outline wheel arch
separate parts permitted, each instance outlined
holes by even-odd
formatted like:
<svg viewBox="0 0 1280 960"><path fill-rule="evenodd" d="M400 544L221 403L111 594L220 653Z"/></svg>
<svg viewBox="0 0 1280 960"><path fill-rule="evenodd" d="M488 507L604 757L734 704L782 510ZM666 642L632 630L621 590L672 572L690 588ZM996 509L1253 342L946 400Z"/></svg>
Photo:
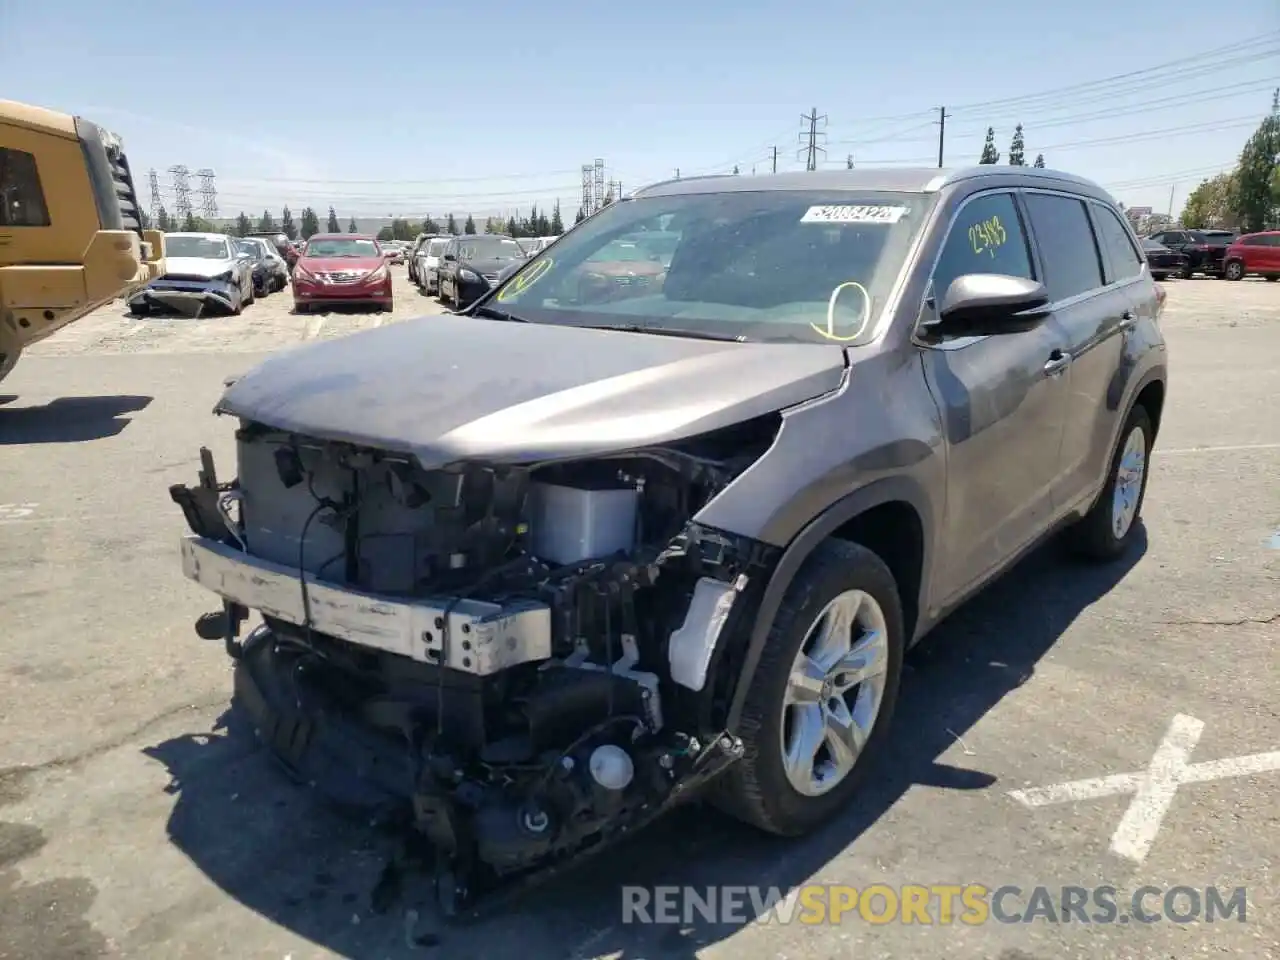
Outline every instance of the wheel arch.
<svg viewBox="0 0 1280 960"><path fill-rule="evenodd" d="M927 592L932 553L933 507L922 485L905 475L874 480L837 501L803 527L782 552L759 601L731 699L726 726L730 731L737 728L749 688L784 596L806 559L820 543L832 538L857 542L876 552L889 567L899 585L908 645L914 638Z"/></svg>

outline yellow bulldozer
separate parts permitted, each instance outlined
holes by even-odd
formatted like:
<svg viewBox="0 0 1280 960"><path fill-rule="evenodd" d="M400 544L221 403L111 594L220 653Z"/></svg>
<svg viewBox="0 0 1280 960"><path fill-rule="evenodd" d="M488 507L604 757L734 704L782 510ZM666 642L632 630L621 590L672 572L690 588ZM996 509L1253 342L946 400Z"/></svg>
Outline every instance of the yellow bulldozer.
<svg viewBox="0 0 1280 960"><path fill-rule="evenodd" d="M86 119L0 99L0 381L12 370L23 350L115 298L122 297L164 274L164 236L159 230L143 229L143 218L130 168L119 137Z"/></svg>

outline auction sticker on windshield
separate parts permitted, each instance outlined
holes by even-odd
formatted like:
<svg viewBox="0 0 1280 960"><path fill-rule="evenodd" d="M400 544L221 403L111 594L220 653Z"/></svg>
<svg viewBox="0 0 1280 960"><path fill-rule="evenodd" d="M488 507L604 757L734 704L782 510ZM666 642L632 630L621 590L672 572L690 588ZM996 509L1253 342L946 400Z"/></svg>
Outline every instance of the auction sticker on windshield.
<svg viewBox="0 0 1280 960"><path fill-rule="evenodd" d="M860 205L830 205L810 207L802 217L800 223L875 223L896 224L908 211L908 207L897 205Z"/></svg>

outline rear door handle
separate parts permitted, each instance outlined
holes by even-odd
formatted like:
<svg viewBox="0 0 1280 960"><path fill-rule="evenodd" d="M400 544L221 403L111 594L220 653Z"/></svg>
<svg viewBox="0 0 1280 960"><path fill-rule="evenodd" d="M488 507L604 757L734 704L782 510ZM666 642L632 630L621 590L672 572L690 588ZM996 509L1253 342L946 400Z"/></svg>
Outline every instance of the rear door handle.
<svg viewBox="0 0 1280 960"><path fill-rule="evenodd" d="M1132 328L1136 323L1136 317L1131 310L1125 310L1122 314L1117 328L1121 331L1126 331Z"/></svg>
<svg viewBox="0 0 1280 960"><path fill-rule="evenodd" d="M1049 359L1044 364L1043 368L1045 375L1050 376L1056 375L1068 366L1072 360L1071 354L1055 349L1051 354Z"/></svg>

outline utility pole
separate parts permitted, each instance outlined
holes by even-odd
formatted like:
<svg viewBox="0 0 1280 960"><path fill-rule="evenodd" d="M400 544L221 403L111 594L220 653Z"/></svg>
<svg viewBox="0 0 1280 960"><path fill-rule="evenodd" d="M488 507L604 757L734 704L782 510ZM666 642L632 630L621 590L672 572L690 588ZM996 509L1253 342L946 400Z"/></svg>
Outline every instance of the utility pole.
<svg viewBox="0 0 1280 960"><path fill-rule="evenodd" d="M776 145L772 149L772 172L776 174L777 172L778 149Z"/></svg>
<svg viewBox="0 0 1280 960"><path fill-rule="evenodd" d="M1176 187L1176 183L1171 185L1168 214L1171 223L1172 221L1174 199Z"/></svg>
<svg viewBox="0 0 1280 960"><path fill-rule="evenodd" d="M854 169L853 155L849 154L846 161L847 165L847 169Z"/></svg>
<svg viewBox="0 0 1280 960"><path fill-rule="evenodd" d="M681 168L677 167L674 172L676 181L680 179L680 169Z"/></svg>
<svg viewBox="0 0 1280 960"><path fill-rule="evenodd" d="M819 123L824 125L828 119L826 115L818 115L815 106L809 115L801 115L801 120L807 124L807 130L802 131L800 135L803 146L799 152L804 155L807 171L816 171L819 152L825 154L825 149L818 145L818 138L826 134L819 129Z"/></svg>
<svg viewBox="0 0 1280 960"><path fill-rule="evenodd" d="M945 107L939 107L939 119L937 122L939 126L938 157L938 168L941 169L944 164L945 123L948 116Z"/></svg>

